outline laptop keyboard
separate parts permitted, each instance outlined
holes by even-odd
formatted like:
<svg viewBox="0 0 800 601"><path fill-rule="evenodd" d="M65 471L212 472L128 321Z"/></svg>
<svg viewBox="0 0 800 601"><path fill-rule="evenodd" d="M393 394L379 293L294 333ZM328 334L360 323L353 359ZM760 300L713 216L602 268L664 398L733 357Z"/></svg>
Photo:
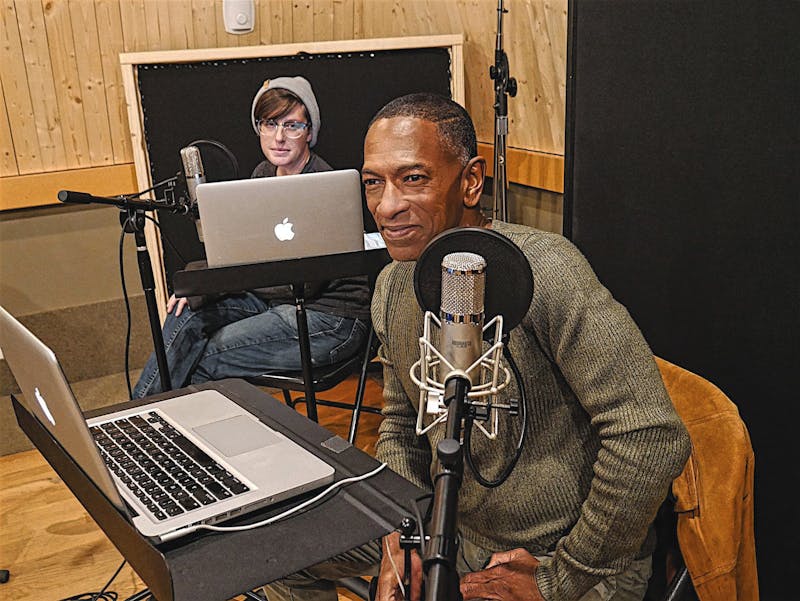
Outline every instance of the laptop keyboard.
<svg viewBox="0 0 800 601"><path fill-rule="evenodd" d="M110 469L159 521L179 515L249 491L250 488L217 463L207 454L155 412L148 412L92 426L90 430L101 451L101 455Z"/></svg>

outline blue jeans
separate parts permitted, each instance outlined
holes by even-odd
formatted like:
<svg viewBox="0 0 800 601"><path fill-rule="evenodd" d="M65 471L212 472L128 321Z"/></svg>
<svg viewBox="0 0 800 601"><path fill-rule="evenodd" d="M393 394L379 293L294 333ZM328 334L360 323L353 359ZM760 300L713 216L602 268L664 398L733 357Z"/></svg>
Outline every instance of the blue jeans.
<svg viewBox="0 0 800 601"><path fill-rule="evenodd" d="M249 292L207 304L194 311L186 305L178 318L172 313L168 314L162 331L172 387L177 388L190 384L235 377L248 377L266 373L301 369L295 306L290 304L273 306ZM363 321L335 316L317 311L306 310L312 361L315 366L327 365L345 359L357 353L366 338L368 327ZM133 391L133 397L138 398L162 392L158 368L155 355L151 354Z"/></svg>

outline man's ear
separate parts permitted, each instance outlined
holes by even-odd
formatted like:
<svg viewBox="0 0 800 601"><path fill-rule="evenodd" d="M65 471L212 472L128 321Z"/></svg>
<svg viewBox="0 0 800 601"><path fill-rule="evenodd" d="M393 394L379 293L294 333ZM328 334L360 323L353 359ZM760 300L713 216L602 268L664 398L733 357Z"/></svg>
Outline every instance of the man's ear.
<svg viewBox="0 0 800 601"><path fill-rule="evenodd" d="M464 168L462 178L462 184L464 192L464 205L469 208L473 208L479 204L484 185L486 166L486 160L481 156L476 156L470 160Z"/></svg>

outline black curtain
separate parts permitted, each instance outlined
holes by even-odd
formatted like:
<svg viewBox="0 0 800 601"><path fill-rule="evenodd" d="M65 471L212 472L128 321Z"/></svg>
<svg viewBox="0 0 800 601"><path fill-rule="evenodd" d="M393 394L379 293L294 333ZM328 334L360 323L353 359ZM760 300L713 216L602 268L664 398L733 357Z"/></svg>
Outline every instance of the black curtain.
<svg viewBox="0 0 800 601"><path fill-rule="evenodd" d="M796 599L794 577L800 521L791 491L797 469L795 443L800 414L797 378L800 355L800 69L800 3L789 0L767 2L572 0L569 5L567 118L564 231L588 257L599 276L637 321L656 354L712 380L737 404L751 435L756 457L755 482L756 539L762 601Z"/></svg>

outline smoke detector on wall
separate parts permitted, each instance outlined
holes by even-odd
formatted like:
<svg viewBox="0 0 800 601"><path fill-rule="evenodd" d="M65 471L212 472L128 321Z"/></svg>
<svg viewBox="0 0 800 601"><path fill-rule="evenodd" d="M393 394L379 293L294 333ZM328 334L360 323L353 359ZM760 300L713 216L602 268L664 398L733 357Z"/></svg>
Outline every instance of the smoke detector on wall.
<svg viewBox="0 0 800 601"><path fill-rule="evenodd" d="M254 19L255 15L254 0L223 0L223 12L224 24L226 32L233 34L244 34L252 32L254 28Z"/></svg>

